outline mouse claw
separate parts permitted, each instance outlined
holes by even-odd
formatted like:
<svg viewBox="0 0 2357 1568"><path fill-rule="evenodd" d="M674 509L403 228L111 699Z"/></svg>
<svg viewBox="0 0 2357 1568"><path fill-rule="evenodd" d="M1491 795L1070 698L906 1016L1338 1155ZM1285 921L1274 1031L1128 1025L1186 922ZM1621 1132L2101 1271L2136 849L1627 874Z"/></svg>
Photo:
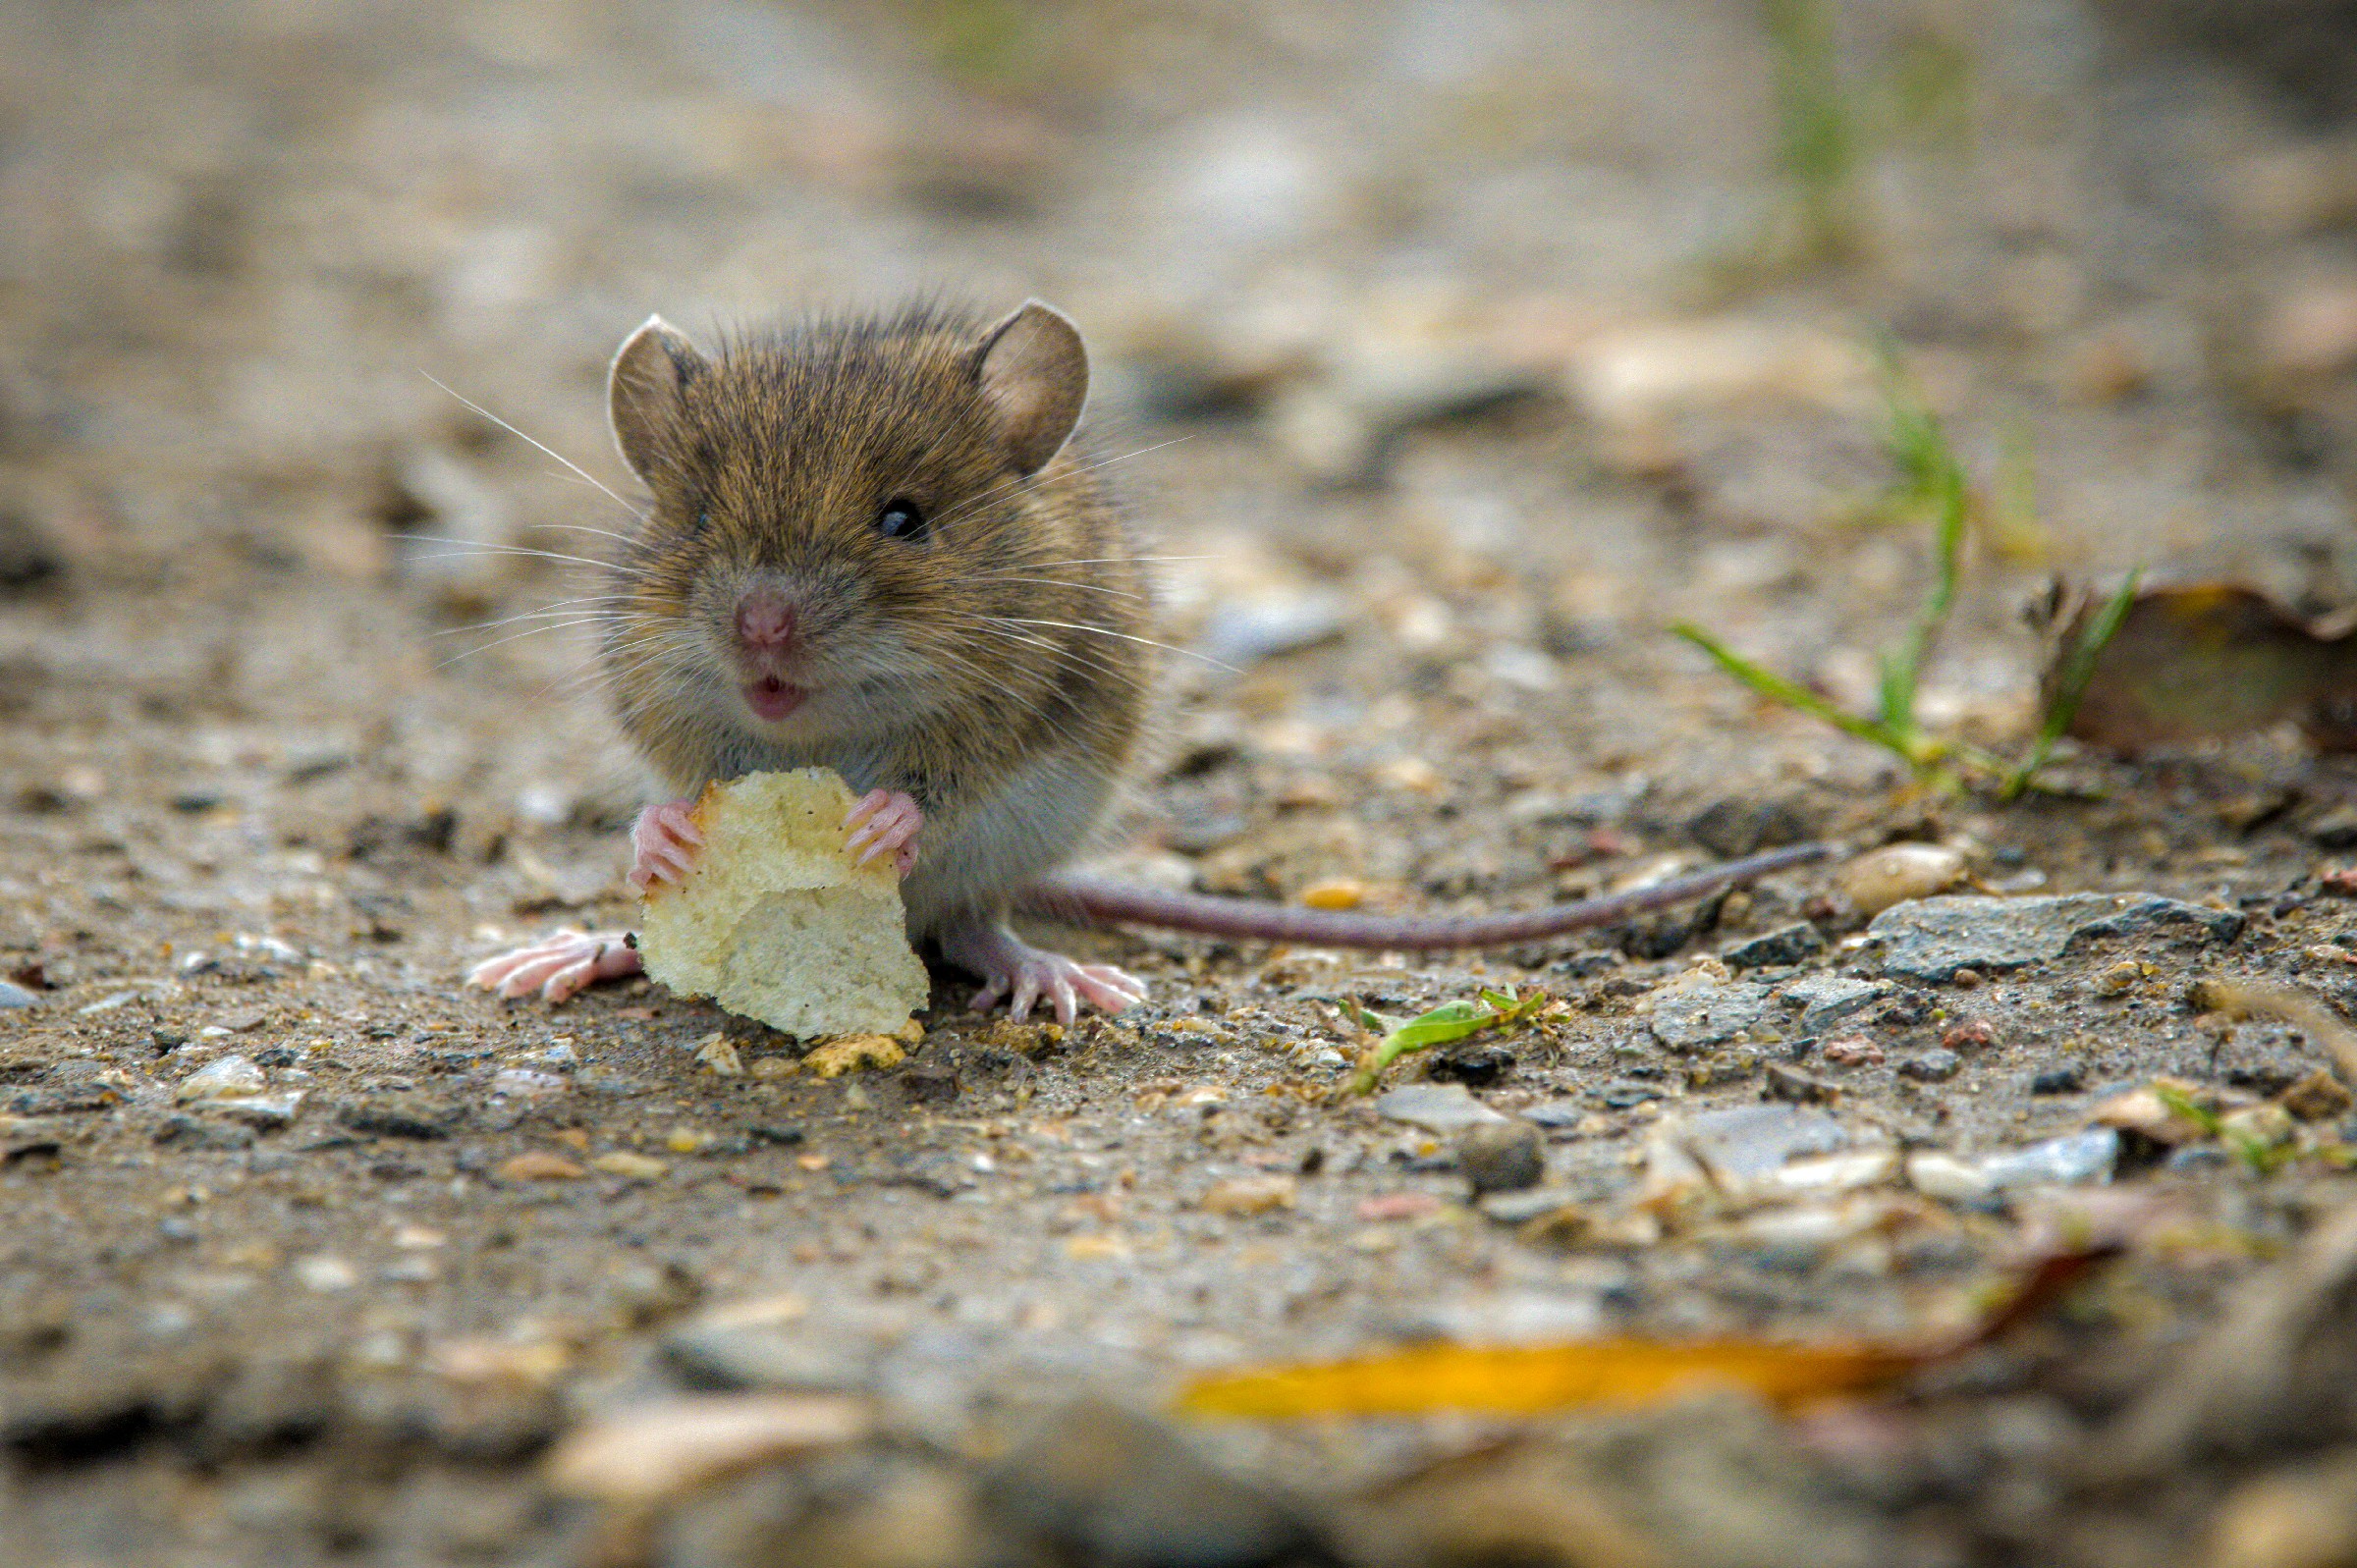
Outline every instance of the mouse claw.
<svg viewBox="0 0 2357 1568"><path fill-rule="evenodd" d="M899 875L905 878L917 863L917 850L914 840L923 824L922 811L906 792L876 789L856 801L844 819L848 835L845 846L856 865L864 865L880 854L892 853Z"/></svg>
<svg viewBox="0 0 2357 1568"><path fill-rule="evenodd" d="M643 893L656 882L684 884L691 871L704 837L692 818L693 797L687 797L649 807L640 813L632 828L633 863L627 880Z"/></svg>

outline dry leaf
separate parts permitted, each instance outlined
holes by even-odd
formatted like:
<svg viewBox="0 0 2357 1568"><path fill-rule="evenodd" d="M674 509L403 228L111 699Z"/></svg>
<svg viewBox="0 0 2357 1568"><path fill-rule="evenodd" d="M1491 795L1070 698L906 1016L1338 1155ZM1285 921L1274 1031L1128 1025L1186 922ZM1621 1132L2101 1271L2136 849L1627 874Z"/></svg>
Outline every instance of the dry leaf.
<svg viewBox="0 0 2357 1568"><path fill-rule="evenodd" d="M1781 1405L1876 1392L1920 1369L1985 1343L2038 1311L2110 1251L2063 1254L2042 1264L2007 1303L1965 1337L1925 1345L1834 1344L1811 1346L1743 1339L1666 1341L1623 1337L1514 1347L1432 1345L1330 1363L1293 1365L1215 1375L1194 1380L1181 1394L1178 1408L1190 1415L1254 1419L1422 1414L1443 1409L1527 1415L1584 1404L1647 1405L1707 1386L1741 1387Z"/></svg>
<svg viewBox="0 0 2357 1568"><path fill-rule="evenodd" d="M2253 589L2230 583L2205 583L2151 589L2138 594L2111 638L2101 651L2067 732L2079 739L2128 754L2269 728L2289 719L2300 723L2314 744L2327 751L2357 751L2357 639L2314 628ZM2071 649L2102 602L2090 596L2060 624L2059 649ZM2042 678L2042 697L2052 703L2065 658L2057 652Z"/></svg>

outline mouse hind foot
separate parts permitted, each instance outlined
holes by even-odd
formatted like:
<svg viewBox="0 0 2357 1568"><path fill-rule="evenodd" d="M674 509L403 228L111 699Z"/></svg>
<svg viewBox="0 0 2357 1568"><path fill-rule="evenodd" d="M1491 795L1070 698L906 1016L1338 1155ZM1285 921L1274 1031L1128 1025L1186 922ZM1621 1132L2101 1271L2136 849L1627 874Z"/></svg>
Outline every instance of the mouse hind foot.
<svg viewBox="0 0 2357 1568"><path fill-rule="evenodd" d="M494 956L475 965L466 975L466 984L490 990L502 998L517 999L537 991L547 1001L562 1002L596 982L638 974L643 962L627 932L589 933L567 928L540 942Z"/></svg>
<svg viewBox="0 0 2357 1568"><path fill-rule="evenodd" d="M984 983L968 1003L976 1011L985 1011L1006 999L1012 1018L1024 1019L1035 1002L1044 1000L1051 1003L1059 1023L1070 1025L1083 1002L1114 1014L1141 1001L1148 993L1145 982L1112 965L1085 964L1062 954L1029 946L997 920L977 918L944 930L940 937L941 951L949 961L981 977Z"/></svg>

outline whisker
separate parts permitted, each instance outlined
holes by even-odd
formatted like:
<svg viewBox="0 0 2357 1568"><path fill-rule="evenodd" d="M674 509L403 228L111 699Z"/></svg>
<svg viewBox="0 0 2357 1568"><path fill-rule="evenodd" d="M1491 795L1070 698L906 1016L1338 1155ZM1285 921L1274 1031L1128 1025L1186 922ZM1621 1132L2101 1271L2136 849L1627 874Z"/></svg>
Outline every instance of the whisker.
<svg viewBox="0 0 2357 1568"><path fill-rule="evenodd" d="M1014 624L1054 627L1112 637L1192 659L1231 674L1241 675L1242 670L1195 651L1096 625L1022 618L989 618Z"/></svg>
<svg viewBox="0 0 2357 1568"><path fill-rule="evenodd" d="M404 541L451 547L448 554L437 556L420 556L414 559L422 561L462 560L483 555L503 555L543 559L590 568L597 570L628 574L637 569L619 564L516 545L482 543L441 535L399 533L389 536Z"/></svg>
<svg viewBox="0 0 2357 1568"><path fill-rule="evenodd" d="M598 618L586 618L576 621L553 623L529 628L473 648L463 650L433 667L438 672L465 660L478 656L503 645L547 632L600 624Z"/></svg>
<svg viewBox="0 0 2357 1568"><path fill-rule="evenodd" d="M534 529L576 531L612 539L629 546L637 546L641 541L634 537L610 530L579 524L556 522L540 522L530 525Z"/></svg>
<svg viewBox="0 0 2357 1568"><path fill-rule="evenodd" d="M623 497L569 459L453 389L421 368L420 373L432 384L465 406L532 446L607 496L634 517L641 515Z"/></svg>
<svg viewBox="0 0 2357 1568"><path fill-rule="evenodd" d="M1146 602L1147 595L1102 585L1049 578L1009 576L997 573L983 573L956 579L962 584L1003 583L1021 583L1098 592L1141 602Z"/></svg>
<svg viewBox="0 0 2357 1568"><path fill-rule="evenodd" d="M431 638L437 639L473 632L486 631L529 620L551 618L588 606L626 604L629 598L622 595L600 595L553 602L533 610L494 621L450 628L430 633Z"/></svg>

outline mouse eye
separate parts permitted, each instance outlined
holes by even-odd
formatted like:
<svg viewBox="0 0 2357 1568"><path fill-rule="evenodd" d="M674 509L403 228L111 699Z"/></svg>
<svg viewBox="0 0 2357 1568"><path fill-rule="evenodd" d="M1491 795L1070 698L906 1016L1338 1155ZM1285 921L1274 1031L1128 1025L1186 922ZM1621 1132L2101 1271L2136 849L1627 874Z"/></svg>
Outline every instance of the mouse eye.
<svg viewBox="0 0 2357 1568"><path fill-rule="evenodd" d="M885 537L908 541L920 539L928 532L928 522L916 505L904 499L895 499L885 504L877 518L877 528Z"/></svg>

